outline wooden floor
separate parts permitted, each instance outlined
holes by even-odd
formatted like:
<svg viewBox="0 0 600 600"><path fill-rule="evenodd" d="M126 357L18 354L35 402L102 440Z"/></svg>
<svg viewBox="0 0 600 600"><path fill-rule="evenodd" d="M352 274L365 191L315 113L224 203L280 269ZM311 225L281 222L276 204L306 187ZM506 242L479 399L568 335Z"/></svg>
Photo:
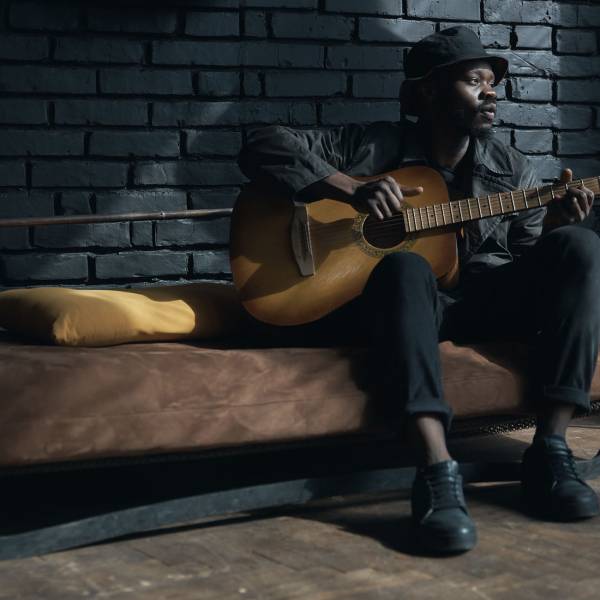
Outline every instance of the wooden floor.
<svg viewBox="0 0 600 600"><path fill-rule="evenodd" d="M281 511L259 519L244 515L100 545L34 558L0 563L0 599L25 599L64 600L87 598L163 600L294 599L327 600L376 599L549 600L600 599L600 518L572 524L547 523L522 515L518 503L518 487L514 484L490 485L479 484L467 487L467 501L478 528L480 540L476 549L464 555L447 558L420 557L411 544L409 529L409 503L407 494L382 494L377 496L341 497L316 503L297 511ZM521 453L532 436L531 429L504 436L469 441L456 448L456 454L471 455L475 446L482 454ZM578 457L590 458L600 447L600 418L575 421L567 439ZM600 493L600 478L590 482Z"/></svg>

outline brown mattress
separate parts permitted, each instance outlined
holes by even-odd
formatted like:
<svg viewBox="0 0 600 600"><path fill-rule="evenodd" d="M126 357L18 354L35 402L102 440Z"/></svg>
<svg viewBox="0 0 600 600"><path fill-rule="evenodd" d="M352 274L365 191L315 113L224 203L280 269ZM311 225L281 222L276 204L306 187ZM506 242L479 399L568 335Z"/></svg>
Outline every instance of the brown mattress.
<svg viewBox="0 0 600 600"><path fill-rule="evenodd" d="M219 348L190 343L141 343L102 348L72 348L23 343L0 332L0 466L205 449L263 442L279 442L381 429L384 420L356 380L367 353L361 349L325 348ZM525 412L523 378L518 373L526 359L522 346L507 343L460 347L445 341L441 347L445 392L457 418ZM597 371L591 398L600 399L600 378Z"/></svg>

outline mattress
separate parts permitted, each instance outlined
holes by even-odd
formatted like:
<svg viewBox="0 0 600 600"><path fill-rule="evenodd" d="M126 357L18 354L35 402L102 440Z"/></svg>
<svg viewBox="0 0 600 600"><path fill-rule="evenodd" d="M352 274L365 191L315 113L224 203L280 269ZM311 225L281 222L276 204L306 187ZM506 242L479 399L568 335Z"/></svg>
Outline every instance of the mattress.
<svg viewBox="0 0 600 600"><path fill-rule="evenodd" d="M101 348L69 348L25 342L0 331L0 466L11 466L63 461L191 451L273 442L286 442L326 436L385 430L391 424L364 382L367 353L364 348L298 347L256 348L228 347L187 342L140 343ZM445 395L457 418L530 412L522 373L528 358L523 348L510 342L459 347L450 341L440 344ZM600 399L600 378L597 372L591 395L594 400Z"/></svg>

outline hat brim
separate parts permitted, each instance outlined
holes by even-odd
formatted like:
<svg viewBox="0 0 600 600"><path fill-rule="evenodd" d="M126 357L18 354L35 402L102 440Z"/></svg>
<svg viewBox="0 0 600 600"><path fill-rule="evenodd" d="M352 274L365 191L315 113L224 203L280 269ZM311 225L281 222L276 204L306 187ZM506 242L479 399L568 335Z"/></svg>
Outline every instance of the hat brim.
<svg viewBox="0 0 600 600"><path fill-rule="evenodd" d="M470 56L463 56L460 59L437 65L425 74L419 77L407 77L403 82L401 87L400 98L402 106L402 112L405 114L418 116L420 112L417 107L414 97L414 83L421 81L430 76L433 72L468 61L477 60L489 62L495 75L494 88L503 80L507 73L509 64L507 60L503 57L485 54L477 54Z"/></svg>
<svg viewBox="0 0 600 600"><path fill-rule="evenodd" d="M486 54L464 55L458 60L451 61L437 65L425 74L419 77L407 77L405 81L418 81L424 79L429 76L435 71L465 62L476 60L482 60L490 63L495 76L495 81L494 85L498 85L505 76L507 72L509 64L505 58L498 56Z"/></svg>

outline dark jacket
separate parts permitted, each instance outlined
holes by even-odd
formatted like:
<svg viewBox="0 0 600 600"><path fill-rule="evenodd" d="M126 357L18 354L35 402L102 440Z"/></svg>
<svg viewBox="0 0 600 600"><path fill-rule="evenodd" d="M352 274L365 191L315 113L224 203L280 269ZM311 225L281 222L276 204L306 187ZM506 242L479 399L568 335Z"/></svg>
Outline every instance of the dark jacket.
<svg viewBox="0 0 600 600"><path fill-rule="evenodd" d="M351 176L365 176L374 175L413 164L429 164L423 143L425 136L417 124L405 120L398 122L377 122L369 125L353 124L322 130L297 130L281 126L268 126L251 131L239 157L239 167L251 181L275 186L295 200L302 200L302 190L311 184L339 171ZM510 261L517 257L540 236L546 207L530 209L522 212L486 218L468 223L464 227L465 238L459 240L461 279ZM531 188L541 184L526 157L494 137L472 140L469 154L471 175L461 189L466 196L477 196L523 188Z"/></svg>

